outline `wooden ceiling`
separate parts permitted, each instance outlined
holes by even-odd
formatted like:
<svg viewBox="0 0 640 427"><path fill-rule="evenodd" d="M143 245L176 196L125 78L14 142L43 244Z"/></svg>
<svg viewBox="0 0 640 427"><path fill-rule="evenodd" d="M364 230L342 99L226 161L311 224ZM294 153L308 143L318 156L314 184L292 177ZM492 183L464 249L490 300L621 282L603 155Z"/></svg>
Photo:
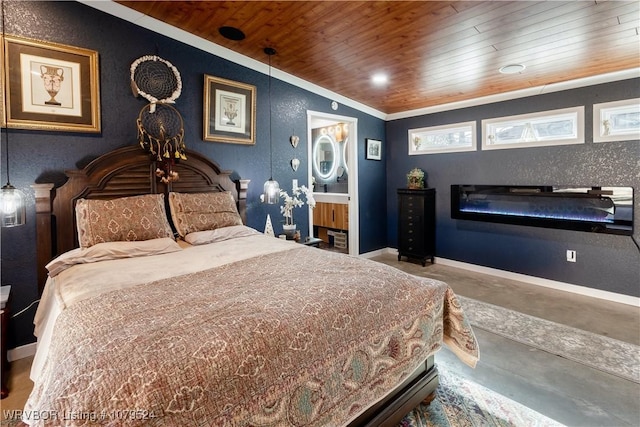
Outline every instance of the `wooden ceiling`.
<svg viewBox="0 0 640 427"><path fill-rule="evenodd" d="M269 63L264 47L274 47L278 53L271 58L273 67L359 102L386 114L397 113L612 72L640 67L640 1L599 1L234 1L116 1L123 5L261 62ZM218 29L223 26L237 27L247 36L243 41L232 41L221 36ZM508 75L499 73L499 68L509 64L522 64L527 67L522 73ZM388 74L388 83L381 85L372 84L371 77L377 73Z"/></svg>

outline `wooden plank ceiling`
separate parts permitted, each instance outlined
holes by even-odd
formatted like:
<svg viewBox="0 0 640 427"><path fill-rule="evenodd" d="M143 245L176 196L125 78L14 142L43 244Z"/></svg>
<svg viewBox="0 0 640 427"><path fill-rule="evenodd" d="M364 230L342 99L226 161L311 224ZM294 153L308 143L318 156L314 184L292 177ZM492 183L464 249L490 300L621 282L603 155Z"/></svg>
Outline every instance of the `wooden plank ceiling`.
<svg viewBox="0 0 640 427"><path fill-rule="evenodd" d="M273 67L340 94L387 114L396 113L601 74L640 67L640 1L599 1L222 1L116 1L121 4L261 62L269 63L263 48L272 46L278 53L271 58ZM228 40L218 33L221 26L237 27L247 36L241 41ZM499 73L499 68L509 64L522 64L527 67L523 72L509 75ZM375 85L370 78L377 73L389 75L387 84Z"/></svg>

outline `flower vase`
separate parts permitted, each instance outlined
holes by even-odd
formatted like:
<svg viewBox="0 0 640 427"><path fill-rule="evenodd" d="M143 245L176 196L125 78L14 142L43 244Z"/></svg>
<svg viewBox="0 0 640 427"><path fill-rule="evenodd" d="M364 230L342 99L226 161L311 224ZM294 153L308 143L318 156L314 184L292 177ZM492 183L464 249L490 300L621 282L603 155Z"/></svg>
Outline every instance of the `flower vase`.
<svg viewBox="0 0 640 427"><path fill-rule="evenodd" d="M283 234L285 234L287 240L294 240L294 238L296 230L296 225L294 224L284 224L283 227Z"/></svg>

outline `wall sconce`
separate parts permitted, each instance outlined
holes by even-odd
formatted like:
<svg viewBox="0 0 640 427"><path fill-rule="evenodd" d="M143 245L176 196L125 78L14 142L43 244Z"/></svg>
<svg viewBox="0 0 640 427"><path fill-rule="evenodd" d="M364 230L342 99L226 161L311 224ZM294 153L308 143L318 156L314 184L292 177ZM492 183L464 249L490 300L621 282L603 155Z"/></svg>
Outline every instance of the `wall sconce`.
<svg viewBox="0 0 640 427"><path fill-rule="evenodd" d="M26 218L26 206L24 193L12 186L10 182L9 167L9 136L7 118L7 104L3 105L4 122L6 141L6 160L7 182L0 190L0 227L11 227L25 224ZM3 53L2 57L4 58L6 54L4 46L5 26L5 2L2 0L2 33ZM7 88L3 83L3 103L6 103L7 95Z"/></svg>
<svg viewBox="0 0 640 427"><path fill-rule="evenodd" d="M11 185L7 180L7 184L1 188L0 195L0 227L10 227L24 225L26 220L26 209L25 196L22 192Z"/></svg>
<svg viewBox="0 0 640 427"><path fill-rule="evenodd" d="M265 182L263 192L263 202L269 204L278 204L280 189L278 182L273 179L273 168L272 159L273 155L272 142L272 126L271 119L272 121L271 102L271 57L276 54L275 49L268 47L263 50L269 56L269 106L269 128L270 150L270 173L271 171L270 179Z"/></svg>

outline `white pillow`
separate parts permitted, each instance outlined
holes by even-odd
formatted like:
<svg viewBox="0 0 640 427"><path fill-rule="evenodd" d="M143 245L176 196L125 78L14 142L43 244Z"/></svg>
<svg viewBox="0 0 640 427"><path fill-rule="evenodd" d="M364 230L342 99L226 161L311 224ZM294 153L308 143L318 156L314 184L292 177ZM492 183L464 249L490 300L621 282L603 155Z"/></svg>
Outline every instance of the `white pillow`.
<svg viewBox="0 0 640 427"><path fill-rule="evenodd" d="M99 243L87 248L78 248L67 252L54 259L46 265L50 277L54 277L60 273L73 265L125 258L132 258L173 252L182 250L178 243L171 238L164 238L152 239L143 241L119 242L111 242Z"/></svg>

